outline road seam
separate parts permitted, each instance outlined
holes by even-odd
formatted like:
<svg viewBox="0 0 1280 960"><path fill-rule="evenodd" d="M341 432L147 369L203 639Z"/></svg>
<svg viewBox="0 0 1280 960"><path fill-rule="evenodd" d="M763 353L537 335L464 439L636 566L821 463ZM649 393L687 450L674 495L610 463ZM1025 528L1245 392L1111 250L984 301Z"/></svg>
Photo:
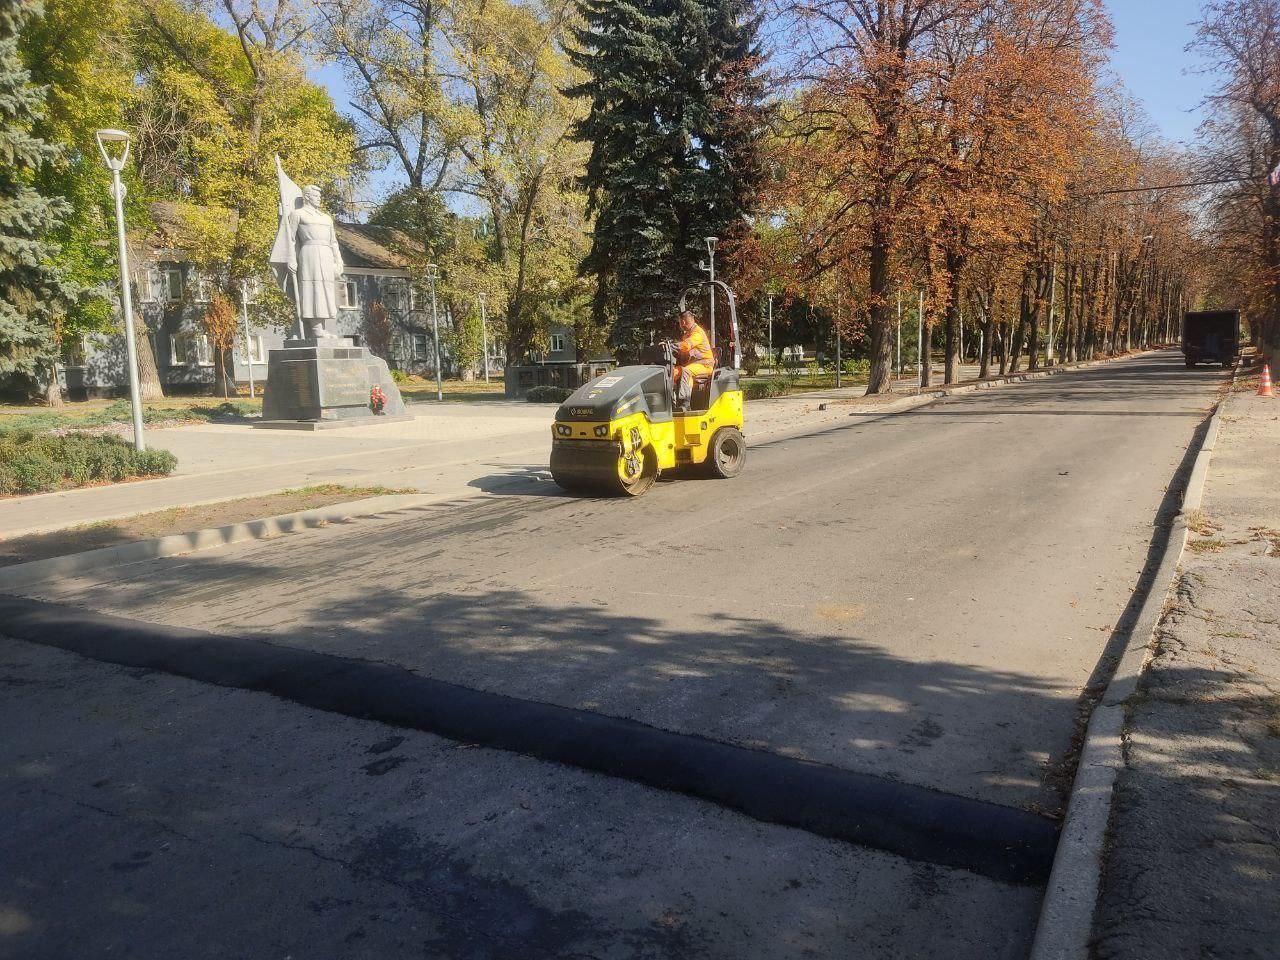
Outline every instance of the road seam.
<svg viewBox="0 0 1280 960"><path fill-rule="evenodd" d="M1048 875L1058 835L1057 822L1045 815L876 775L648 725L637 720L471 688L427 676L398 665L117 616L28 598L0 596L0 618L4 636L65 650L93 660L158 671L215 685L269 694L314 709L434 734L451 740L533 757L705 800L760 821L801 829L813 834L887 852L910 860L966 870L1002 883L1039 886Z"/></svg>
<svg viewBox="0 0 1280 960"><path fill-rule="evenodd" d="M1124 764L1123 741L1127 706L1149 661L1154 639L1188 541L1188 514L1200 508L1222 416L1231 395L1230 391L1217 402L1195 460L1180 510L1172 520L1171 535L1131 633L1126 648L1103 695L1090 716L1029 960L1089 960L1093 923L1097 907L1115 783ZM1237 367L1230 382L1234 384L1241 370Z"/></svg>

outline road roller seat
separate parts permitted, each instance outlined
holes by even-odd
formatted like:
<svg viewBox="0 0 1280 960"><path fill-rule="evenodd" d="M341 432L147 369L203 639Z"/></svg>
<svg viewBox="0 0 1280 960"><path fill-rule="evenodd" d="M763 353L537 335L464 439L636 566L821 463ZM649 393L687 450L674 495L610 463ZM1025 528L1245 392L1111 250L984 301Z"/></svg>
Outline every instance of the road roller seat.
<svg viewBox="0 0 1280 960"><path fill-rule="evenodd" d="M730 368L722 368L715 371L714 374L695 377L692 389L690 411L707 411L725 392L740 389L738 372Z"/></svg>

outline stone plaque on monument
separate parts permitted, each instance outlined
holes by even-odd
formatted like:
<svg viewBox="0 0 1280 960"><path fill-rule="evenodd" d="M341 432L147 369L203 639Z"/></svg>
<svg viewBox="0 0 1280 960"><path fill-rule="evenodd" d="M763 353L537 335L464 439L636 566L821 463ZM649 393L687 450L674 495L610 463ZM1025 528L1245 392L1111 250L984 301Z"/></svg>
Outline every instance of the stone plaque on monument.
<svg viewBox="0 0 1280 960"><path fill-rule="evenodd" d="M283 349L270 351L262 421L254 425L263 428L288 429L314 429L367 422L386 422L392 419L407 419L403 402L385 361L363 348L350 346L349 341L332 338L326 340L287 340ZM380 414L375 412L372 400L375 387L379 389L385 403Z"/></svg>

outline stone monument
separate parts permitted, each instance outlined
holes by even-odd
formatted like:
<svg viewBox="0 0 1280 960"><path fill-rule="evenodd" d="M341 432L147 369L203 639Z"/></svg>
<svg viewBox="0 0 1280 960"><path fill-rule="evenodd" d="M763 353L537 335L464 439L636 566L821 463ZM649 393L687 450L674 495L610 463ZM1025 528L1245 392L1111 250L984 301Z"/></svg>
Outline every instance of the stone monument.
<svg viewBox="0 0 1280 960"><path fill-rule="evenodd" d="M284 171L277 156L276 161L281 196L279 225L270 261L279 283L296 308L297 324L294 339L286 339L283 349L270 351L262 420L256 426L264 428L309 430L406 419L404 404L385 361L347 339L331 335L326 326L338 318L337 285L344 268L333 219L321 207L321 193L314 185L300 190Z"/></svg>

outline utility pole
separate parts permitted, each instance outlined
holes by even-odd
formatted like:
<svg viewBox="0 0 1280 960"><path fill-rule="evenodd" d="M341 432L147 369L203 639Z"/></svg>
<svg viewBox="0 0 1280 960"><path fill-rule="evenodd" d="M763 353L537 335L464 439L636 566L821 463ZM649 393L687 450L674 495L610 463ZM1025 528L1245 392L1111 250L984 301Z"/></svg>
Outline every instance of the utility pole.
<svg viewBox="0 0 1280 960"><path fill-rule="evenodd" d="M837 304L835 330L836 338L836 363L835 384L837 389L840 389L842 385L842 349L841 330L839 320L839 307Z"/></svg>
<svg viewBox="0 0 1280 960"><path fill-rule="evenodd" d="M769 359L771 371L776 372L776 364L774 356L773 335L773 304L774 296L771 292L768 296L768 343Z"/></svg>
<svg viewBox="0 0 1280 960"><path fill-rule="evenodd" d="M918 314L918 328L917 371L917 388L922 390L923 384L923 352L924 348L923 327L924 292L920 291L919 295Z"/></svg>
<svg viewBox="0 0 1280 960"><path fill-rule="evenodd" d="M902 361L901 357L902 347L902 294L899 288L897 295L897 321L896 344L896 354L895 375L900 378L902 370Z"/></svg>
<svg viewBox="0 0 1280 960"><path fill-rule="evenodd" d="M128 256L123 205L125 189L120 175L129 156L129 135L125 131L110 129L96 131L96 139L105 162L112 173L111 195L114 201L117 228L118 256L121 290L121 306L124 320L134 447L139 453L146 449L143 427L135 331L128 271ZM108 153L107 143L124 144L120 156L114 157Z"/></svg>
<svg viewBox="0 0 1280 960"><path fill-rule="evenodd" d="M431 291L433 328L437 391L437 399L439 403L443 401L441 362L436 286L436 282L439 276L439 267L435 264L428 264L426 269Z"/></svg>
<svg viewBox="0 0 1280 960"><path fill-rule="evenodd" d="M1054 258L1051 271L1051 292L1050 307L1048 319L1048 335L1046 349L1046 366L1052 366L1054 362L1054 324L1056 305L1056 280L1057 272L1056 245L1054 251Z"/></svg>
<svg viewBox="0 0 1280 960"><path fill-rule="evenodd" d="M490 383L489 364L489 349L487 335L487 318L486 295L482 292L479 296L479 304L481 313L482 327L482 343L484 379L486 383Z"/></svg>
<svg viewBox="0 0 1280 960"><path fill-rule="evenodd" d="M705 237L705 242L709 256L709 261L701 264L702 268L709 272L710 286L710 311L709 324L710 344L713 351L716 345L716 335L715 312L716 301L715 272L715 254L719 238L713 236Z"/></svg>
<svg viewBox="0 0 1280 960"><path fill-rule="evenodd" d="M244 333L246 349L246 364L248 372L251 399L256 398L255 384L253 370L253 358L248 309L248 280L242 280L242 309Z"/></svg>

